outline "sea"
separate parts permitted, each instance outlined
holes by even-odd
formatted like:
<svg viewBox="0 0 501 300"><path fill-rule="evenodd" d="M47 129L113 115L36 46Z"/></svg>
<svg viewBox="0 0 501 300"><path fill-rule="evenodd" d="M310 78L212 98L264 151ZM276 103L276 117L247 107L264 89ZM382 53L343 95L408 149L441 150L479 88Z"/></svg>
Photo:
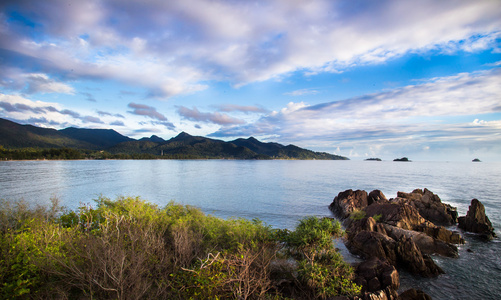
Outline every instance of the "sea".
<svg viewBox="0 0 501 300"><path fill-rule="evenodd" d="M49 205L52 197L57 197L62 205L70 209L76 209L82 205L92 205L98 197L136 196L162 206L172 201L197 207L207 213L223 218L258 218L274 228L294 228L300 219L307 216L334 217L327 207L338 193L350 189L371 191L378 188L389 198L396 197L398 191L410 192L418 188L427 188L440 197L442 201L456 207L460 216L466 214L472 198L476 198L482 202L498 236L501 235L501 163L481 162L436 162L350 161L240 160L79 160L75 161L0 161L0 198L9 201L23 200L31 205ZM447 273L436 278L425 278L417 277L400 270L401 286L400 291L413 287L424 291L435 299L499 299L501 295L501 241L499 237L489 242L482 241L475 235L460 231L467 243L459 247L459 258L432 257ZM341 240L336 240L336 245L348 262L355 262L360 259L352 255L345 248ZM452 225L451 230L460 230Z"/></svg>

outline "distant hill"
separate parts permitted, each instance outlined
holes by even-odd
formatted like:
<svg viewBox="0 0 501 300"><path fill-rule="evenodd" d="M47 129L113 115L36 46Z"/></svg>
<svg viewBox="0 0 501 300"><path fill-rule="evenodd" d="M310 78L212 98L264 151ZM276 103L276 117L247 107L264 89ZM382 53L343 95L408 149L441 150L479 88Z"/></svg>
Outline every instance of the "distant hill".
<svg viewBox="0 0 501 300"><path fill-rule="evenodd" d="M124 136L115 131L111 129L84 129L71 127L65 129L59 130L60 133L68 137L82 142L86 142L93 145L101 149L109 148L119 143L129 141L133 141L134 139Z"/></svg>
<svg viewBox="0 0 501 300"><path fill-rule="evenodd" d="M122 135L112 129L84 129L72 127L60 130L36 127L29 125L22 125L0 118L0 144L6 148L16 149L29 147L38 148L69 148L91 150L103 150L115 155L147 155L167 158L190 159L303 159L347 160L348 158L323 152L316 152L291 145L286 146L276 143L263 143L253 137L226 142L221 140L191 135L183 132L169 140L165 140L155 135L137 140Z"/></svg>
<svg viewBox="0 0 501 300"><path fill-rule="evenodd" d="M65 129L59 130L48 128L42 128L30 125L23 125L7 120L0 118L0 145L9 148L24 148L28 147L43 148L60 148L65 147L78 149L101 150L105 149L124 141L132 141L133 139L122 135L111 129L83 129L70 127Z"/></svg>
<svg viewBox="0 0 501 300"><path fill-rule="evenodd" d="M167 157L183 159L188 158L209 158L250 159L258 159L263 158L256 153L245 147L238 146L228 142L202 137L189 135L188 133L183 132L175 137L167 141L155 143L150 140L146 140L132 141L120 143L106 150L113 154L124 153L128 154L137 153L141 153L167 156Z"/></svg>
<svg viewBox="0 0 501 300"><path fill-rule="evenodd" d="M36 127L31 125L23 125L0 118L0 145L1 145L7 148L25 148L29 147L46 148L59 148L66 147L80 149L95 149L99 147L91 143L73 138L73 137L63 134L59 131L54 129Z"/></svg>

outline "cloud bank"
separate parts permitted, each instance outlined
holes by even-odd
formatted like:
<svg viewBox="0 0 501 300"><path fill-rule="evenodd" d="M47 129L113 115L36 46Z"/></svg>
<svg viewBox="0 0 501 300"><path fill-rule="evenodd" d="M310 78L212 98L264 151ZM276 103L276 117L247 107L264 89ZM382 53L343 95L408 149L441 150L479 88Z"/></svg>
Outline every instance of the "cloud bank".
<svg viewBox="0 0 501 300"><path fill-rule="evenodd" d="M449 143L449 147L456 145L472 145L501 148L501 120L485 121L470 116L488 116L501 112L501 104L499 96L501 92L501 68L486 71L460 74L453 76L431 79L423 83L355 98L315 105L308 105L304 103L289 103L287 107L264 116L255 123L222 128L210 136L225 137L260 135L269 136L286 142L313 145L327 149L335 149L339 147L365 149L391 147L400 148L404 146L417 149L429 149L431 145Z"/></svg>
<svg viewBox="0 0 501 300"><path fill-rule="evenodd" d="M58 0L35 1L25 0L7 0L0 3L0 55L4 58L0 63L1 68L14 70L9 74L2 74L3 82L19 82L17 73L30 78L27 87L21 84L29 93L38 91L72 93L72 89L64 82L52 82L54 77L66 81L82 78L111 79L146 88L149 96L163 99L177 95L193 93L207 88L209 81L229 81L236 87L253 82L281 78L297 70L307 76L321 72L341 72L346 69L365 64L378 64L407 53L433 50L444 53L459 51L499 50L501 11L499 1L435 1L431 0L415 1L336 1L324 0L291 2L278 0L266 1L195 0L171 1L110 0L106 1L93 0L68 3ZM34 66L41 73L31 74Z"/></svg>

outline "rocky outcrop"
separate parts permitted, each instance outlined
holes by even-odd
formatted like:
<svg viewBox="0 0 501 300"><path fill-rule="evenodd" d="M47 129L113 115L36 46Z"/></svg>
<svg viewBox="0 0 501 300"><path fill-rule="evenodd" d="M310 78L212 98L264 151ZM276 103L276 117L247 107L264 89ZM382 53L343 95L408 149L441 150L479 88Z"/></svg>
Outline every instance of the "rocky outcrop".
<svg viewBox="0 0 501 300"><path fill-rule="evenodd" d="M329 206L330 210L334 212L337 216L343 220L347 218L352 212L365 208L368 204L368 195L366 191L360 190L354 191L350 189L339 193L335 198L331 205Z"/></svg>
<svg viewBox="0 0 501 300"><path fill-rule="evenodd" d="M378 215L380 219L379 221L383 223L402 228L411 230L415 227L422 224L426 221L413 206L403 203L399 204L395 203L374 203L364 209L364 210L368 216L373 217Z"/></svg>
<svg viewBox="0 0 501 300"><path fill-rule="evenodd" d="M372 190L368 195L368 200L367 198L368 205L370 205L374 203L387 203L388 201L388 200L384 194L379 190Z"/></svg>
<svg viewBox="0 0 501 300"><path fill-rule="evenodd" d="M400 285L399 275L395 267L386 261L372 256L372 258L359 264L355 270L356 276L355 282L362 286L362 292L376 292L384 289L387 287L397 291Z"/></svg>
<svg viewBox="0 0 501 300"><path fill-rule="evenodd" d="M448 226L457 224L457 209L447 204L442 203L438 195L435 194L425 188L424 191L420 189L416 189L410 193L400 192L397 193L397 198L389 200L392 202L401 203L406 203L416 208L422 217L436 225Z"/></svg>
<svg viewBox="0 0 501 300"><path fill-rule="evenodd" d="M466 231L480 234L480 236L488 240L492 240L496 236L492 225L489 219L485 213L485 208L481 202L476 199L472 199L466 216L463 216L458 219L460 228Z"/></svg>
<svg viewBox="0 0 501 300"><path fill-rule="evenodd" d="M457 247L453 245L434 238L422 232L404 229L386 224L384 224L384 228L388 236L396 240L400 240L404 237L411 239L416 245L422 253L427 254L437 254L448 257L458 257L458 252Z"/></svg>
<svg viewBox="0 0 501 300"><path fill-rule="evenodd" d="M399 240L396 248L396 252L398 259L398 264L409 270L411 273L418 274L424 277L434 277L444 273L444 271L437 265L434 262L429 256L422 253L415 243L411 239L404 236Z"/></svg>
<svg viewBox="0 0 501 300"><path fill-rule="evenodd" d="M413 273L426 277L433 277L443 273L442 269L436 265L429 255L434 254L450 257L457 257L458 251L455 245L463 242L460 235L441 226L436 226L431 220L446 224L455 221L455 208L442 203L439 197L427 189L421 190L417 189L410 193L399 192L397 198L388 200L380 190L375 190L369 193L361 190L349 190L339 193L329 207L343 222L346 228L346 246L353 254L358 255L365 259L379 259L397 267L402 267ZM372 285L376 285L374 279Z"/></svg>
<svg viewBox="0 0 501 300"><path fill-rule="evenodd" d="M366 259L371 259L375 258L388 261L391 265L403 267L413 273L418 274L424 277L433 277L444 273L425 252L421 251L420 247L413 241L412 236L416 236L416 241L424 243L420 239L426 239L424 234L410 231L402 229L386 224L377 223L371 216L360 220L350 222L350 226L346 230L347 234L346 245L350 252ZM445 250L439 250L449 255L447 256L454 256L454 251L447 248L451 252L449 253ZM430 238L431 242L429 244L434 245L434 240ZM429 253L434 253L434 247L433 250L428 250ZM427 246L428 249L433 247Z"/></svg>
<svg viewBox="0 0 501 300"><path fill-rule="evenodd" d="M432 300L432 298L428 295L422 291L411 288L403 292L399 295L398 300Z"/></svg>
<svg viewBox="0 0 501 300"><path fill-rule="evenodd" d="M425 223L415 227L414 228L415 231L423 232L424 233L431 237L446 243L455 244L464 244L465 242L459 233L454 231L449 230L441 226L435 226L429 223Z"/></svg>

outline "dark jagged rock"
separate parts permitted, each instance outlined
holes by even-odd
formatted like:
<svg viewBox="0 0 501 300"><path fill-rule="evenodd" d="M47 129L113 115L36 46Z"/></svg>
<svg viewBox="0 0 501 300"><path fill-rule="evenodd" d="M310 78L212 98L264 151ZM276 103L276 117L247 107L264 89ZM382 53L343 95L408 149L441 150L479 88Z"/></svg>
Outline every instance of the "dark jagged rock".
<svg viewBox="0 0 501 300"><path fill-rule="evenodd" d="M439 266L435 264L433 260L427 255L422 254L422 253L417 246L411 239L404 236L398 242L396 248L396 252L398 259L398 263L413 273L418 274L424 277L434 277L445 273Z"/></svg>
<svg viewBox="0 0 501 300"><path fill-rule="evenodd" d="M379 203L374 203L366 208L365 211L367 215L373 217L377 215L381 215L380 220L381 222L405 229L410 229L411 231L414 227L424 223L426 221L419 213L415 208L408 204L386 203L381 204Z"/></svg>
<svg viewBox="0 0 501 300"><path fill-rule="evenodd" d="M367 292L359 299L366 300L396 300L398 299L398 295L396 291L395 290L388 287L385 289L370 293L371 292Z"/></svg>
<svg viewBox="0 0 501 300"><path fill-rule="evenodd" d="M412 288L403 292L398 296L398 300L432 300L432 298L421 290L417 290L413 288Z"/></svg>
<svg viewBox="0 0 501 300"><path fill-rule="evenodd" d="M357 277L355 281L363 286L363 292L375 292L389 287L394 290L398 290L400 283L398 271L396 270L394 266L389 263L385 260L382 260L376 257L373 257L368 260L363 262L358 265L355 272Z"/></svg>
<svg viewBox="0 0 501 300"><path fill-rule="evenodd" d="M415 231L423 232L429 236L446 243L457 244L464 244L465 242L459 233L454 231L449 230L441 226L434 226L428 223L426 223L415 227L414 228Z"/></svg>
<svg viewBox="0 0 501 300"><path fill-rule="evenodd" d="M492 225L489 219L485 213L485 208L481 202L476 199L472 199L466 216L463 216L458 219L460 228L466 231L480 234L484 238L488 240L492 240L496 236Z"/></svg>
<svg viewBox="0 0 501 300"><path fill-rule="evenodd" d="M368 206L368 195L366 191L360 190L354 191L350 189L339 193L334 199L330 206L329 205L330 210L343 220L349 217L349 216L353 211L360 210Z"/></svg>
<svg viewBox="0 0 501 300"><path fill-rule="evenodd" d="M366 259L370 259L375 257L387 261L394 266L401 266L416 274L426 277L431 277L436 276L442 273L441 269L424 253L420 249L413 240L405 235L395 235L395 238L386 232L386 227L381 224L377 224L373 218L369 217L356 221L352 221L347 229L347 236L346 245L350 252ZM433 245L433 239L431 238Z"/></svg>
<svg viewBox="0 0 501 300"><path fill-rule="evenodd" d="M453 207L447 204L442 203L440 198L435 194L425 188L424 191L420 189L416 189L410 193L400 192L397 193L397 198L391 200L391 202L403 202L414 206L419 212L422 217L436 225L448 226L456 224L458 215L456 208Z"/></svg>
<svg viewBox="0 0 501 300"><path fill-rule="evenodd" d="M415 231L411 230L407 230L386 224L383 225L388 236L398 241L403 237L410 238L418 247L420 251L424 254L437 254L448 257L458 257L458 251L457 247L453 245L434 238L422 232Z"/></svg>
<svg viewBox="0 0 501 300"><path fill-rule="evenodd" d="M372 190L368 195L368 200L367 198L368 204L369 205L371 205L373 203L387 203L388 201L388 200L384 194L379 190Z"/></svg>
<svg viewBox="0 0 501 300"><path fill-rule="evenodd" d="M364 231L357 232L352 238L347 241L346 245L350 252L356 255L358 255L366 259L374 257L381 259L385 259L393 265L396 265L397 261L397 257L395 251L396 241L389 237L381 233L372 231Z"/></svg>
<svg viewBox="0 0 501 300"><path fill-rule="evenodd" d="M388 200L380 190L374 190L368 194L364 191L347 190L338 194L330 206L331 210L342 219L346 229L346 245L350 252L365 259L371 259L376 258L388 261L392 266L405 268L411 272L426 277L433 277L443 273L442 269L431 259L430 254L437 254L449 257L458 257L458 251L455 245L464 242L460 235L445 228L434 224L423 217L417 207L421 206L438 210L437 207L445 207L438 196L426 189L424 191L416 190L411 193L405 193L399 192L399 197ZM366 280L367 291L372 291L382 284L378 279ZM451 218L450 213L445 214Z"/></svg>

